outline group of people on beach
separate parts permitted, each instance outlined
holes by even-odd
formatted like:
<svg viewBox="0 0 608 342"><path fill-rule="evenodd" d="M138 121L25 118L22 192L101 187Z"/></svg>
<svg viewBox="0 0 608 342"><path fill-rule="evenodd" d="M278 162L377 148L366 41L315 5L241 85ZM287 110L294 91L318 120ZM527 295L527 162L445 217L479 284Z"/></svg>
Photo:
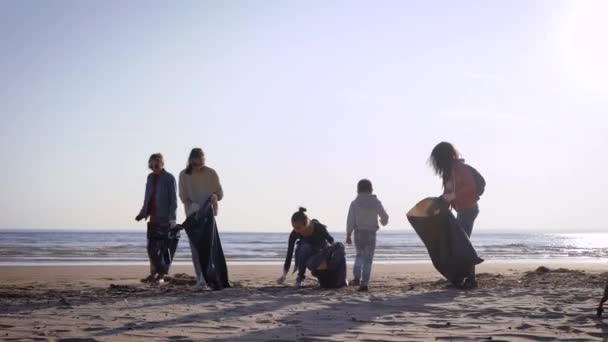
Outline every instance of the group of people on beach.
<svg viewBox="0 0 608 342"><path fill-rule="evenodd" d="M277 282L283 285L289 273L294 255L296 276L294 287L300 287L305 282L307 269L318 280L319 286L326 288L338 288L346 286L358 286L358 291L368 292L376 243L376 235L379 227L388 225L389 217L381 202L373 192L372 181L363 178L357 184L357 195L350 205L346 221L346 244L350 245L354 242L356 254L353 270L353 278L350 282L346 280L347 268L344 244L335 240L322 223L315 219L310 219L302 207L291 216L292 231L289 237L283 272ZM150 156L148 166L152 172L148 175L143 206L135 220L147 219L148 255L150 259L150 275L142 281L159 284L168 273L171 260L162 264L158 263L159 241L180 228L176 221L177 192L188 218L199 213L204 205L212 209L212 216L217 215L218 203L223 197L223 192L217 172L206 165L204 152L199 148L193 148L189 156L187 166L179 175L178 187L173 176L165 170L162 154L157 153ZM479 188L479 173L462 159L454 146L447 142L441 142L433 148L429 160L432 170L443 180L443 192L439 199L456 211L456 223L469 238L479 212L478 201L483 190ZM200 268L200 260L195 260L199 252L194 243L190 241L197 281L194 288L198 290L207 288L207 282ZM462 288L477 288L474 264L456 285ZM172 259L176 249L170 243L163 246L169 249L168 258Z"/></svg>
<svg viewBox="0 0 608 342"><path fill-rule="evenodd" d="M148 161L148 168L152 171L147 178L143 205L135 220L140 221L147 218L147 250L150 261L150 275L142 281L149 283L162 283L168 272L175 250L169 246L172 232L175 232L178 225L176 221L177 199L176 193L178 192L187 217L197 213L205 203L209 203L212 210L217 216L218 203L223 197L223 190L218 176L215 170L205 165L205 154L201 148L193 148L190 153L186 167L179 175L179 183L176 183L174 176L164 169L164 159L161 153L152 154ZM207 285L199 266L197 247L191 239L190 244L194 266L197 277L195 289L204 289ZM169 247L170 251L169 260L160 259L158 254L163 252L162 249Z"/></svg>

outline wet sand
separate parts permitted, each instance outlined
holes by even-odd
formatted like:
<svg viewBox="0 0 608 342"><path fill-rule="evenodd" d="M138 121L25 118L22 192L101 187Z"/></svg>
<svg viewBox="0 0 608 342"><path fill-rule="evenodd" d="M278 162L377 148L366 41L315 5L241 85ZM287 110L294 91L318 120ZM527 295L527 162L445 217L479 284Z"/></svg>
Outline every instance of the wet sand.
<svg viewBox="0 0 608 342"><path fill-rule="evenodd" d="M146 274L147 266L0 267L0 339L10 341L26 340L81 341L131 341L150 340L173 341L234 341L393 340L397 341L444 340L541 341L563 340L576 341L602 340L608 334L608 326L594 314L607 277L608 265L602 263L546 264L550 269L538 269L541 263L507 263L487 262L478 267L480 289L464 291L451 288L433 268L430 263L387 265L375 265L370 293L358 293L354 287L337 290L319 290L309 277L306 287L298 289L276 285L274 281L281 273L281 266L229 266L234 288L216 292L192 292L189 287L193 280L191 267L179 266L173 269L174 278L162 286L150 286L138 282Z"/></svg>

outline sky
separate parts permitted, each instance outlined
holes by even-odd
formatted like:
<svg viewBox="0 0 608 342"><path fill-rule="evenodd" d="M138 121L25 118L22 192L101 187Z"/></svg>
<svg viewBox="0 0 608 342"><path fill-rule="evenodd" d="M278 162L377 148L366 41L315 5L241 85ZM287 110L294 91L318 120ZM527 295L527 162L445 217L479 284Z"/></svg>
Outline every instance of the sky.
<svg viewBox="0 0 608 342"><path fill-rule="evenodd" d="M208 165L218 171L225 193L217 222L222 231L290 231L290 216L301 204L332 230L344 230L347 211L360 178L369 178L390 216L389 229L410 230L404 213L423 198L442 194L441 183L426 163L432 147L440 141L451 141L488 181L475 231L564 232L605 231L608 206L608 45L604 43L608 32L608 2L600 1L184 1L93 0L19 1L0 1L0 180L0 229L144 230L144 224L133 220L142 205L149 154L163 152L167 170L178 177L193 146L205 149ZM183 206L179 202L178 221L184 218Z"/></svg>

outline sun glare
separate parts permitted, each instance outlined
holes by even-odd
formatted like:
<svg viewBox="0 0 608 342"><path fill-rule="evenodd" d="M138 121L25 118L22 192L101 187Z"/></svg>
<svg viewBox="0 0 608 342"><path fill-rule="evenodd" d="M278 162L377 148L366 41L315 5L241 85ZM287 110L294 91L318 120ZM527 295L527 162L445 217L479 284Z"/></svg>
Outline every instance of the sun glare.
<svg viewBox="0 0 608 342"><path fill-rule="evenodd" d="M564 66L578 86L588 90L608 93L608 1L602 0L588 0L584 1L574 1L570 2L562 22L559 35L559 47Z"/></svg>

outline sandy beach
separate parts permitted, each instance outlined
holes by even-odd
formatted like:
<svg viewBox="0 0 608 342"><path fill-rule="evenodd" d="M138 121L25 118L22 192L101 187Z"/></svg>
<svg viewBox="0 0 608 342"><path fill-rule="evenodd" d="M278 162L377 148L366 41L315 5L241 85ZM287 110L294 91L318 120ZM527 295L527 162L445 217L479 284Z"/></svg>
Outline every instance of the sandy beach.
<svg viewBox="0 0 608 342"><path fill-rule="evenodd" d="M428 263L375 266L371 292L362 295L353 288L337 290L318 290L310 277L306 287L299 289L275 285L274 280L280 272L280 266L230 266L233 288L218 292L192 292L189 288L192 271L188 266L174 267L174 279L161 286L144 285L138 281L146 272L145 266L0 267L1 280L0 339L11 341L29 340L82 341L133 341L147 339L170 341L256 341L273 340L294 341L329 340L392 340L396 341L445 340L542 341L559 340L578 341L599 340L608 335L608 326L595 317L595 307L600 297L606 276L603 272L607 267L602 263L546 264L550 269L537 269L541 263L485 263L479 267L479 290L463 291L450 288Z"/></svg>

